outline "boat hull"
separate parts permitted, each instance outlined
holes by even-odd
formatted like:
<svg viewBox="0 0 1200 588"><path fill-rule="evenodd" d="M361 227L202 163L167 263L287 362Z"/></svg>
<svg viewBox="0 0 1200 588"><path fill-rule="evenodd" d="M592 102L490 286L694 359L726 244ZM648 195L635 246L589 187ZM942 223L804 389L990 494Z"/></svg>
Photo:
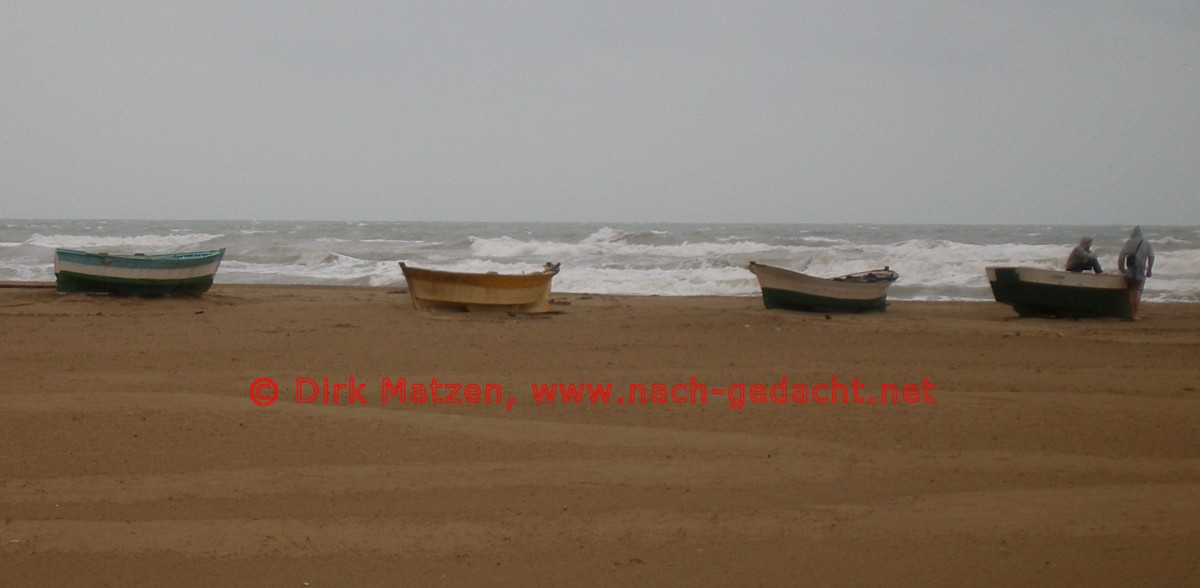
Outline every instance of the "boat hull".
<svg viewBox="0 0 1200 588"><path fill-rule="evenodd" d="M533 314L550 312L551 279L560 271L558 264L547 264L547 268L541 272L528 274L487 274L452 272L411 267L401 262L401 266L414 307L421 310L490 311L501 311Z"/></svg>
<svg viewBox="0 0 1200 588"><path fill-rule="evenodd" d="M1101 317L1131 318L1128 290L1123 277L1115 274L1078 273L1026 267L987 267L986 271L996 301L1010 306L1021 316Z"/></svg>
<svg viewBox="0 0 1200 588"><path fill-rule="evenodd" d="M886 290L896 278L894 273L889 270L877 270L862 274L877 273L881 276L890 274L890 278L872 282L839 281L834 279L820 278L785 269L751 262L750 269L759 279L764 306L769 309L782 309L815 312L866 312L886 310Z"/></svg>
<svg viewBox="0 0 1200 588"><path fill-rule="evenodd" d="M223 257L224 249L208 251L161 255L113 255L58 248L55 253L54 267L57 291L68 293L106 293L120 295L154 296L175 295L199 295L208 290Z"/></svg>

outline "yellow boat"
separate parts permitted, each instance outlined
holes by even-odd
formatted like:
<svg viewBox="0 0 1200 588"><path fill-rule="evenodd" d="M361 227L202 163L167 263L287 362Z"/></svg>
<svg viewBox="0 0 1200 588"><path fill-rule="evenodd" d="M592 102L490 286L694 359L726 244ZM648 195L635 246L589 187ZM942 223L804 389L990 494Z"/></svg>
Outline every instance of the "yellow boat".
<svg viewBox="0 0 1200 588"><path fill-rule="evenodd" d="M470 273L444 271L411 267L400 261L414 307L421 310L498 311L525 313L548 313L552 279L559 271L560 263L549 263L539 272L524 274Z"/></svg>

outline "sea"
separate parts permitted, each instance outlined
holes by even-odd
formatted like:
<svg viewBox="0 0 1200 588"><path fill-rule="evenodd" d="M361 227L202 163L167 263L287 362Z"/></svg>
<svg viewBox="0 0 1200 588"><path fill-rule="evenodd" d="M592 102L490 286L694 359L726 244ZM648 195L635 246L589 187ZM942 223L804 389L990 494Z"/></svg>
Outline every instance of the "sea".
<svg viewBox="0 0 1200 588"><path fill-rule="evenodd" d="M554 292L657 296L758 296L757 279L746 269L750 260L826 277L888 266L901 276L888 292L891 299L939 301L992 300L984 269L988 265L1018 265L1060 269L1072 247L1085 235L1095 238L1093 247L1106 271L1116 271L1116 257L1132 226L825 224L417 222L62 220L0 220L0 281L53 281L53 251L60 247L112 253L165 253L223 248L227 250L215 282L230 284L322 284L390 287L405 284L398 262L437 269L471 272L523 272L539 270L545 262L561 262L561 271L552 284ZM1143 298L1149 301L1200 302L1200 226L1142 226L1157 258Z"/></svg>

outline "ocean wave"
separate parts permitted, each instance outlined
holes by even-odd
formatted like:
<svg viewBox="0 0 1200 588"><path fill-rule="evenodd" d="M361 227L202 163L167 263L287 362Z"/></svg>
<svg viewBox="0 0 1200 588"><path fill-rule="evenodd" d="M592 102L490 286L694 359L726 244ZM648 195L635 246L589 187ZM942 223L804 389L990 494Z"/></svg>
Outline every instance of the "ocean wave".
<svg viewBox="0 0 1200 588"><path fill-rule="evenodd" d="M759 290L755 276L745 269L734 267L690 269L647 269L637 270L587 267L571 269L565 267L554 280L553 287L556 292L577 293L678 296L750 296L759 294Z"/></svg>
<svg viewBox="0 0 1200 588"><path fill-rule="evenodd" d="M851 243L851 242L845 239L840 239L816 236L805 236L800 238L801 241L805 243L836 245L845 245Z"/></svg>
<svg viewBox="0 0 1200 588"><path fill-rule="evenodd" d="M1149 243L1157 245L1191 245L1192 241L1190 241L1169 236L1164 238L1154 239L1148 239Z"/></svg>
<svg viewBox="0 0 1200 588"><path fill-rule="evenodd" d="M126 250L136 248L142 248L159 252L172 252L178 249L196 245L224 237L224 234L186 233L165 235L159 234L149 234L134 236L108 236L59 234L45 235L35 233L24 243L45 247L83 249L100 247Z"/></svg>
<svg viewBox="0 0 1200 588"><path fill-rule="evenodd" d="M316 250L316 251L303 251L294 262L295 265L310 267L325 264L333 264L345 261L360 261L348 256L344 256L333 252Z"/></svg>
<svg viewBox="0 0 1200 588"><path fill-rule="evenodd" d="M215 280L220 283L253 283L359 285L381 286L394 285L403 282L403 276L397 262L365 260L333 254L323 258L317 263L251 263L234 260L223 261Z"/></svg>
<svg viewBox="0 0 1200 588"><path fill-rule="evenodd" d="M700 258L775 251L780 247L752 241L722 242L704 242L658 245L630 243L620 240L586 240L576 243L549 241L521 240L506 236L491 238L471 237L470 250L473 255L489 258L525 258L542 257L555 260L610 256L637 256L671 258ZM804 248L790 247L800 252Z"/></svg>
<svg viewBox="0 0 1200 588"><path fill-rule="evenodd" d="M387 239L363 239L356 241L362 243L383 243L388 244L411 245L420 245L427 244L427 241L417 240Z"/></svg>
<svg viewBox="0 0 1200 588"><path fill-rule="evenodd" d="M630 231L616 229L611 227L606 226L598 229L583 239L581 243L606 243L620 241L630 234Z"/></svg>

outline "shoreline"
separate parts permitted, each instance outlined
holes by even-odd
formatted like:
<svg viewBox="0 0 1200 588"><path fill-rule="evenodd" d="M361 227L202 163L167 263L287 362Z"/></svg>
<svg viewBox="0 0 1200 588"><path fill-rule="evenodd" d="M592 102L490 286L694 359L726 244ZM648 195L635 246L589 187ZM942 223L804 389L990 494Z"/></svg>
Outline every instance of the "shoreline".
<svg viewBox="0 0 1200 588"><path fill-rule="evenodd" d="M373 290L388 290L392 293L407 294L407 287L404 283L377 286L344 284L286 284L264 283L215 283L209 291L195 298L202 298L216 291L227 289L235 290L240 289L339 289L372 291ZM761 294L751 294L742 296L722 295L662 295L616 294L577 292L560 292L552 291L550 295L554 298L565 299L583 297L608 297L638 299L702 299L761 300ZM888 298L887 304L951 304L998 303L993 299L927 300L909 300ZM55 281L0 281L0 289L28 290L55 289ZM1186 306L1200 304L1200 301L1188 301L1144 299L1141 304L1156 306L1182 305ZM107 296L104 294L81 294L89 296ZM176 298L187 299L187 296L175 297L169 296L165 298ZM1084 319L1077 320L1105 320L1104 319Z"/></svg>
<svg viewBox="0 0 1200 588"><path fill-rule="evenodd" d="M398 287L218 284L200 298L142 298L63 294L39 288L0 289L0 336L10 371L0 392L0 511L0 564L15 583L29 585L159 585L205 579L227 585L530 585L963 584L1185 585L1198 579L1191 549L1200 541L1200 365L1200 304L1147 302L1146 320L1019 318L1002 303L893 301L884 313L830 315L764 309L758 297L553 294L552 315L417 312ZM384 383L422 383L495 384L511 403L383 402ZM614 399L639 385L665 385L662 402L537 403L537 385L612 384ZM873 390L928 382L930 402L883 404L818 402L834 379ZM362 388L363 402L299 402L294 389L351 383ZM692 381L723 392L702 403L670 387ZM250 388L265 377L280 388L275 403L256 405ZM768 389L783 379L806 390L776 403ZM729 389L745 384L745 406L733 408ZM764 402L749 401L753 384L764 385Z"/></svg>

